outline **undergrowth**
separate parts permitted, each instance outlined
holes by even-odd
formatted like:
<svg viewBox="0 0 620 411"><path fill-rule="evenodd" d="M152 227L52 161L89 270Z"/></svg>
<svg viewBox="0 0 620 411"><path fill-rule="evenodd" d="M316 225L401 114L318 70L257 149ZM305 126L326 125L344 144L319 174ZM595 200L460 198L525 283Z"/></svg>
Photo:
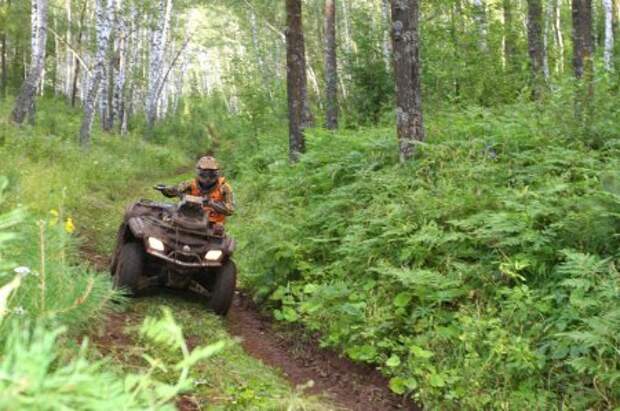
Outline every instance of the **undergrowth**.
<svg viewBox="0 0 620 411"><path fill-rule="evenodd" d="M554 117L532 105L522 104L494 110L472 108L463 112L432 113L428 123L429 141L419 146L416 160L404 166L398 164L396 142L393 129L370 129L334 134L317 130L308 131L308 151L298 165L287 165L284 133L262 136L260 149L235 165L241 168L239 208L233 231L240 244L239 257L244 286L253 290L256 298L269 304L279 320L302 323L311 330L321 331L324 344L340 348L353 360L378 364L391 379L391 388L397 393L413 395L431 409L613 409L620 406L620 308L618 264L620 253L620 144L618 129L594 126L588 139Z"/></svg>
<svg viewBox="0 0 620 411"><path fill-rule="evenodd" d="M79 117L61 104L48 104L40 106L38 125L34 127L16 128L8 124L0 124L0 155L3 159L0 171L0 360L0 409L79 409L108 410L175 409L173 403L178 394L193 387L194 381L189 372L196 364L222 350L224 342L189 350L181 329L174 320L170 311L146 319L140 330L141 337L151 348L142 351L144 364L140 374L133 372L122 373L105 358L101 358L90 346L84 333L101 323L113 307L123 308L123 297L111 289L110 276L96 273L79 259L78 250L84 235L96 233L90 244L105 249L112 242L119 217L128 198L144 191L140 184L151 183L158 176L169 176L185 163L187 157L182 151L144 143L136 137L99 136L93 148L88 153L78 148L72 139ZM167 361L154 355L164 350L173 352L174 361ZM174 370L166 381L158 379L156 373L160 369ZM0 106L3 122L8 105Z"/></svg>

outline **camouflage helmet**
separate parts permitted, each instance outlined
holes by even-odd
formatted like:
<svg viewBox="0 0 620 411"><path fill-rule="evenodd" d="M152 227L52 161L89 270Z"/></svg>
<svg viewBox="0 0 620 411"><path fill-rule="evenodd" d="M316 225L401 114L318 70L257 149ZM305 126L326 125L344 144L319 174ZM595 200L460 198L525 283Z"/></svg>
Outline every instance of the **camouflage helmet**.
<svg viewBox="0 0 620 411"><path fill-rule="evenodd" d="M210 156L205 156L201 158L200 158L197 164L196 163L196 167L199 171L202 170L219 170L219 165L217 161L214 157Z"/></svg>

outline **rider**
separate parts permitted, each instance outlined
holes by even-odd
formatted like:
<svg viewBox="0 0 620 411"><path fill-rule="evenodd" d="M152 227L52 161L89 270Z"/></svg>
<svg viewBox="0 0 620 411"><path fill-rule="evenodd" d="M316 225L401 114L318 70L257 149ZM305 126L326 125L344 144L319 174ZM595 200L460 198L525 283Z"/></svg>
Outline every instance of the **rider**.
<svg viewBox="0 0 620 411"><path fill-rule="evenodd" d="M211 156L201 157L196 166L197 176L195 179L182 183L175 187L167 187L162 190L163 194L168 197L173 197L183 194L206 197L208 199L204 204L204 208L208 215L211 222L219 224L224 224L226 217L232 215L234 211L234 198L231 186L226 182L225 178L220 176L219 169L219 165L215 158Z"/></svg>

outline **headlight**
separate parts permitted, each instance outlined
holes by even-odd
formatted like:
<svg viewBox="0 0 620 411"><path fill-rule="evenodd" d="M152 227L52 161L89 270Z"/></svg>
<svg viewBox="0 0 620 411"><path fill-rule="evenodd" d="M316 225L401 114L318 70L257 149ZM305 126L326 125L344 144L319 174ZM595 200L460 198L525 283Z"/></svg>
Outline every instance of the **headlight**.
<svg viewBox="0 0 620 411"><path fill-rule="evenodd" d="M149 237L148 240L148 245L152 250L162 252L166 249L162 241L158 239L153 237Z"/></svg>
<svg viewBox="0 0 620 411"><path fill-rule="evenodd" d="M221 250L211 250L206 253L205 258L208 261L217 261L222 257L223 253Z"/></svg>

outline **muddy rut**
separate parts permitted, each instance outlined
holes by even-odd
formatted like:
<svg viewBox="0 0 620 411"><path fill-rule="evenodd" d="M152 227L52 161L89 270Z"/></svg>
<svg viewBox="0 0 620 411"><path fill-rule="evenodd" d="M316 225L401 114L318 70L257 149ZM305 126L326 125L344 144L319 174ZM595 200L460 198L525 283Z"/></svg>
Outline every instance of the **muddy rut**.
<svg viewBox="0 0 620 411"><path fill-rule="evenodd" d="M247 353L269 366L280 370L290 384L308 394L324 397L338 409L361 411L406 410L422 410L416 404L391 392L389 388L387 379L371 366L353 363L332 350L320 348L317 336L310 336L300 327L277 323L268 316L262 313L249 297L242 292L237 292L233 305L225 321L228 332L239 339L242 346ZM124 344L128 346L133 342L123 331L124 324L140 322L138 318L131 318L132 313L114 313L109 316L103 334L93 342L106 354L106 346L112 345L118 349ZM103 272L107 271L107 258L92 252L87 248L83 248L83 252L90 263ZM179 400L176 404L180 410L199 409ZM201 343L192 341L193 346Z"/></svg>

